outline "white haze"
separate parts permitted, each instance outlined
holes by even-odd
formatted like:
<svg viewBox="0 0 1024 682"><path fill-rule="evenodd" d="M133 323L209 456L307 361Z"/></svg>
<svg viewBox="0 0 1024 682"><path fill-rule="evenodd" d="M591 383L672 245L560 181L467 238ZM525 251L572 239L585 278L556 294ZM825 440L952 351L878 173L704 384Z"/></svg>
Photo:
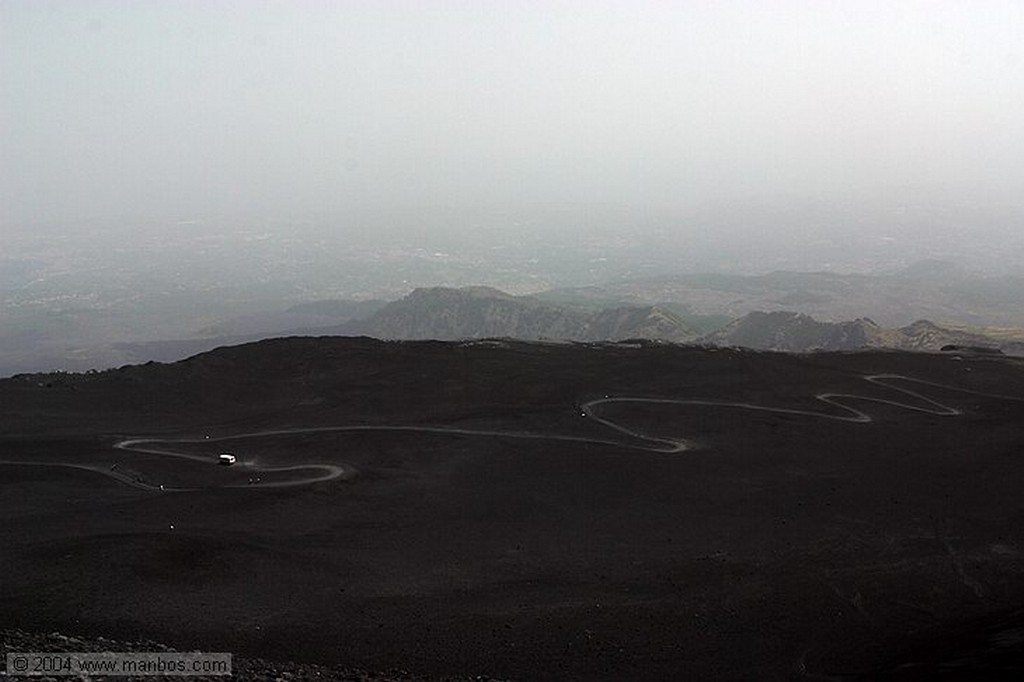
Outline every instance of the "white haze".
<svg viewBox="0 0 1024 682"><path fill-rule="evenodd" d="M672 206L750 198L795 201L858 197L897 199L905 192L937 200L1017 201L1024 187L1024 4L1015 0L679 2L451 1L225 2L1 0L0 5L0 226L6 229L39 221L104 220L133 215L186 218L212 214L327 214L357 206L588 204Z"/></svg>

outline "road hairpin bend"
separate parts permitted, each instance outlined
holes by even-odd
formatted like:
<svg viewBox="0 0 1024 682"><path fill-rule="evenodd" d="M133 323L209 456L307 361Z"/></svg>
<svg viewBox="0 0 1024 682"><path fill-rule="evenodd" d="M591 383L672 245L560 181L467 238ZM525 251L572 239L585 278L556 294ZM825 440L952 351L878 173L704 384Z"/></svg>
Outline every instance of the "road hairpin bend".
<svg viewBox="0 0 1024 682"><path fill-rule="evenodd" d="M317 433L363 432L405 432L462 436L554 441L607 445L658 453L678 453L692 448L692 444L683 439L655 437L639 432L598 413L601 407L617 404L643 404L715 407L804 416L853 423L869 423L875 420L868 412L851 404L875 403L938 416L958 416L962 411L897 383L906 382L1000 400L1024 401L1024 398L986 393L897 374L874 374L861 377L866 381L903 394L906 398L899 400L855 393L828 392L816 394L814 398L834 410L822 411L775 407L735 401L617 396L591 400L580 405L581 415L619 435L619 439L570 435L432 426L394 425L350 425L266 430L213 438L194 439L136 438L122 440L114 444L115 449L210 463L210 457L170 449L176 444L185 445ZM350 477L355 474L355 468L346 464L312 462L287 466L265 467L243 462L255 474L248 483L214 486L232 488L274 488L298 486ZM62 466L100 473L133 487L166 492L178 492L202 488L164 487L114 467L78 463L15 461L0 460L0 464ZM261 481L259 474L285 471L306 472L310 475L284 481Z"/></svg>

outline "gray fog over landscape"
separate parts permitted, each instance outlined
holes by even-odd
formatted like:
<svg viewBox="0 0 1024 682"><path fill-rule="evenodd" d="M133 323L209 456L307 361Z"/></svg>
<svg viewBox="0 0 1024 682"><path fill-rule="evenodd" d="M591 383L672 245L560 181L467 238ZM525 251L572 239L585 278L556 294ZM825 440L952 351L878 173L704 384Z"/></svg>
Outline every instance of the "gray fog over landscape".
<svg viewBox="0 0 1024 682"><path fill-rule="evenodd" d="M1024 188L1018 160L1024 155L1024 6L1015 1L701 2L208 2L4 1L0 6L2 173L0 185L4 226L51 219L110 219L141 214L178 217L243 212L285 214L334 211L356 205L512 204L582 202L670 205L745 197L799 199L868 194L897 200L908 188L936 199L1017 200Z"/></svg>
<svg viewBox="0 0 1024 682"><path fill-rule="evenodd" d="M517 296L589 286L587 306L669 304L697 316L702 331L755 310L792 310L834 322L860 315L896 327L923 317L955 324L1024 326L1024 312L1011 294L1024 272L1024 39L1024 6L1015 2L371 2L92 2L2 0L0 9L0 373L29 369L85 369L150 357L95 349L114 343L223 338L335 327L422 287L490 286ZM769 295L761 282L657 285L637 281L699 272L751 276L780 271L892 276L921 263L946 285L948 264L987 293L960 293L956 304L930 280L912 291L878 282L854 294L831 283L827 296L805 282ZM328 316L292 307L341 300Z"/></svg>

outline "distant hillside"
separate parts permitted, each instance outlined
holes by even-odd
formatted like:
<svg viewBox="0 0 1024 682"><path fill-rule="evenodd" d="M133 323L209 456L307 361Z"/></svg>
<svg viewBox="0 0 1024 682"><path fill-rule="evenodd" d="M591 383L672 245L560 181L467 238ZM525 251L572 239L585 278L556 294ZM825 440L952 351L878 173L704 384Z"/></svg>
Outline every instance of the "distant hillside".
<svg viewBox="0 0 1024 682"><path fill-rule="evenodd" d="M850 350L879 345L875 342L883 330L867 318L836 323L820 322L805 314L784 311L770 312L755 311L736 320L719 330L701 338L703 342L715 345L738 346L766 350L800 352L812 350Z"/></svg>
<svg viewBox="0 0 1024 682"><path fill-rule="evenodd" d="M919 319L935 320L943 324L1024 327L1024 278L1011 276L983 277L961 270L952 264L939 261L922 261L897 272L885 274L841 274L829 272L778 272L751 276L724 274L687 274L620 281L606 285L554 290L536 295L541 300L584 306L595 302L602 306L617 305L675 305L689 317L721 315L736 318L754 311L796 311L822 319L855 319L869 317L884 326L902 326Z"/></svg>
<svg viewBox="0 0 1024 682"><path fill-rule="evenodd" d="M625 306L587 311L539 301L531 297L513 296L489 287L449 288L437 287L417 289L404 298L389 304L368 318L345 325L337 330L349 334L363 334L384 339L430 339L447 340L498 337L522 339L552 339L590 341L641 338L674 341L694 340L699 334L676 314L653 306Z"/></svg>
<svg viewBox="0 0 1024 682"><path fill-rule="evenodd" d="M855 348L863 345L935 351L943 345L990 345L1015 354L1024 340L1024 276L982 277L941 261L923 261L898 271L881 274L841 274L829 272L779 272L750 276L713 273L695 273L615 281L602 285L556 289L528 296L514 296L487 287L418 289L399 301L326 300L263 309L251 302L235 305L230 316L204 316L201 326L177 325L172 336L161 338L154 311L139 309L137 317L109 317L106 310L81 310L42 315L27 308L0 326L0 376L22 372L56 369L85 371L151 360L168 361L223 345L277 336L302 335L365 335L393 339L455 339L500 336L524 339L617 340L631 337L687 342L708 333L710 342L799 351L814 348ZM177 303L181 320L195 315L193 302ZM756 311L782 314L773 318L754 317L742 323L731 321ZM788 317L801 312L805 318Z"/></svg>
<svg viewBox="0 0 1024 682"><path fill-rule="evenodd" d="M938 351L948 347L992 349L1015 355L1024 355L1024 330L1002 330L978 328L952 328L941 326L926 320L920 320L904 327L892 329L883 328L868 318L839 322L822 322L802 313L783 311L767 312L755 311L736 320L719 330L701 337L701 342L714 345L747 347L755 349L794 352L852 350L864 348L886 348L923 351Z"/></svg>
<svg viewBox="0 0 1024 682"><path fill-rule="evenodd" d="M881 346L909 350L922 350L927 351L942 350L946 347L957 347L966 349L979 348L997 349L1007 354L1016 355L1024 355L1024 330L975 327L954 327L947 325L938 325L926 320L920 320L884 335Z"/></svg>
<svg viewBox="0 0 1024 682"><path fill-rule="evenodd" d="M400 300L385 304L380 301L320 301L291 307L283 311L240 316L203 329L198 338L100 344L61 355L27 351L20 355L0 349L0 375L54 368L76 372L150 361L171 362L221 346L238 344L276 336L370 336L382 339L409 340L423 339L452 340L499 337L527 340L615 341L634 338L679 342L694 341L701 332L674 312L655 306L620 306L586 309L542 302L531 297L518 297L489 287L448 288L419 288Z"/></svg>

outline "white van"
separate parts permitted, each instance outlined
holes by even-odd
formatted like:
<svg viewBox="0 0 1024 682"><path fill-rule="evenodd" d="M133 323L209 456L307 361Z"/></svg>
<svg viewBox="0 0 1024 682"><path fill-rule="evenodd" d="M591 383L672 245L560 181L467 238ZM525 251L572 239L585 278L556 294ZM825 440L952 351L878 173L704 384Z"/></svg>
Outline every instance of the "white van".
<svg viewBox="0 0 1024 682"><path fill-rule="evenodd" d="M236 456L232 454L228 453L221 453L218 459L218 463L221 465L228 466L232 465L236 463Z"/></svg>

